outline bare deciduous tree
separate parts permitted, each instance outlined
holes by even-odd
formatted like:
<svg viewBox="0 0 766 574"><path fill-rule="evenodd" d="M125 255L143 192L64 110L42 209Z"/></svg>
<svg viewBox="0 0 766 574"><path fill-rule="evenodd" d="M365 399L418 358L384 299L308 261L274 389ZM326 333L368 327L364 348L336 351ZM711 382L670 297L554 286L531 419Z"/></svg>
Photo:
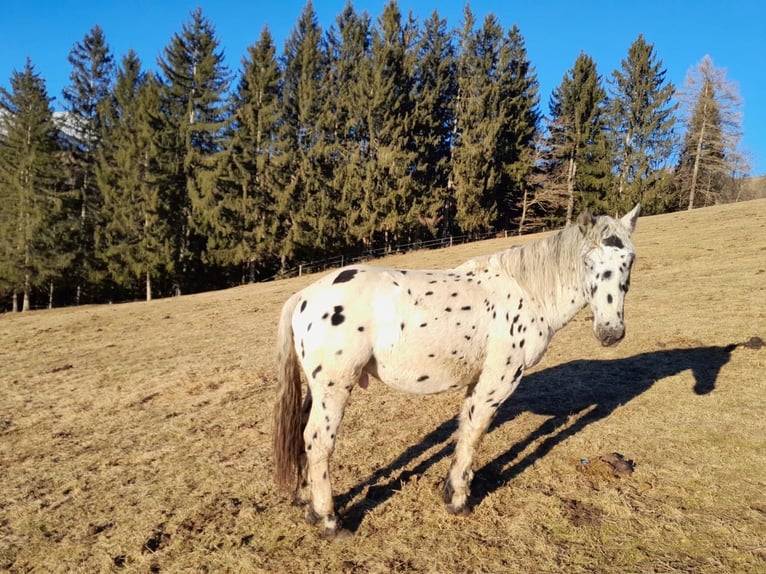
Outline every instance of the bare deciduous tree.
<svg viewBox="0 0 766 574"><path fill-rule="evenodd" d="M706 56L688 72L683 89L679 94L683 122L687 128L676 174L678 186L684 196L688 197L687 209L716 203L736 201L741 190L742 180L749 171L748 160L739 148L742 132L742 104L737 85L726 79L726 70L715 67L710 56Z"/></svg>

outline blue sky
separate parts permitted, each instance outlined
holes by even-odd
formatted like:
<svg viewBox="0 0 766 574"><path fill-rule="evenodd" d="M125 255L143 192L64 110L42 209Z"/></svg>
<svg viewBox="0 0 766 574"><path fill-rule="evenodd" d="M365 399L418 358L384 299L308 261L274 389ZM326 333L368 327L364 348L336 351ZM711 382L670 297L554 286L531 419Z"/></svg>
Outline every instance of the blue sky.
<svg viewBox="0 0 766 574"><path fill-rule="evenodd" d="M727 70L727 79L737 83L744 102L743 149L750 155L753 175L766 175L766 44L762 39L766 22L766 3L761 0L734 0L726 3L710 0L575 1L571 0L503 1L472 0L469 5L479 21L492 11L506 29L517 23L526 43L528 56L536 70L540 86L542 112L547 113L549 96L582 50L593 58L605 79L619 66L631 43L642 33L655 50L676 87L682 87L687 71L707 54L718 68ZM248 1L120 0L27 0L0 0L0 85L8 87L13 70L21 70L27 57L46 81L49 95L55 97L54 107L61 108L61 89L68 84L71 69L66 57L72 48L96 24L100 25L117 60L132 47L147 67L154 67L159 54L198 5L214 25L229 67L237 71L247 47L256 41L263 27L268 24L280 51L305 4L305 0ZM399 0L399 7L422 21L436 9L452 28L461 26L464 2ZM347 0L315 0L314 5L323 29L331 26ZM374 19L381 14L385 1L357 0L352 3L358 11L367 11Z"/></svg>

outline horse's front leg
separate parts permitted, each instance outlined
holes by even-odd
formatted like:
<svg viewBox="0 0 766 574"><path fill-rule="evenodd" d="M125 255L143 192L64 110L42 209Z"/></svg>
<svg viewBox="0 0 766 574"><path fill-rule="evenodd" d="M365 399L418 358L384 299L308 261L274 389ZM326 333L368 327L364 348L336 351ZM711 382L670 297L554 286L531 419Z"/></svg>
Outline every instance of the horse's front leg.
<svg viewBox="0 0 766 574"><path fill-rule="evenodd" d="M483 371L476 385L469 387L461 409L457 442L453 459L444 484L443 497L449 512L453 514L467 514L470 510L468 506L468 499L470 495L470 484L473 477L472 464L477 449L499 406L517 388L523 372L523 366L504 359L502 368L490 366Z"/></svg>
<svg viewBox="0 0 766 574"><path fill-rule="evenodd" d="M327 380L312 385L313 401L307 423L304 430L305 451L307 464L307 474L310 498L306 513L307 521L313 524L320 524L323 529L323 536L330 539L347 536L349 532L341 529L341 523L334 510L331 482L329 472L329 461L333 451L337 432L343 416L345 407L353 384L347 385Z"/></svg>

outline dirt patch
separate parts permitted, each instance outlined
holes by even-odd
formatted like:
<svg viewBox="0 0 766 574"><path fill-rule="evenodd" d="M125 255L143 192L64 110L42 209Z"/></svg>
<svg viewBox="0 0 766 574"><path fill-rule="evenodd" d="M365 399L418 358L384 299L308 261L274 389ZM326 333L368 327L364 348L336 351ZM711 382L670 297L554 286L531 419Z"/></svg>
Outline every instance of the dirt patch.
<svg viewBox="0 0 766 574"><path fill-rule="evenodd" d="M578 500L571 499L561 501L562 512L572 525L578 527L597 526L603 523L603 512L595 505Z"/></svg>
<svg viewBox="0 0 766 574"><path fill-rule="evenodd" d="M589 479L592 485L596 487L603 483L609 483L629 476L633 474L635 468L635 464L633 460L627 459L621 454L616 452L598 456L594 458L583 458L577 461L575 467L578 472Z"/></svg>
<svg viewBox="0 0 766 574"><path fill-rule="evenodd" d="M742 344L742 346L748 349L754 350L758 350L764 347L764 342L760 337L754 336L749 339L749 340Z"/></svg>
<svg viewBox="0 0 766 574"><path fill-rule="evenodd" d="M142 548L142 553L146 553L148 552L153 553L157 552L165 547L170 543L171 537L169 534L164 531L164 525L159 525L145 541Z"/></svg>
<svg viewBox="0 0 766 574"><path fill-rule="evenodd" d="M88 536L96 536L100 534L113 528L114 524L110 522L98 524L91 523L89 524L86 531Z"/></svg>

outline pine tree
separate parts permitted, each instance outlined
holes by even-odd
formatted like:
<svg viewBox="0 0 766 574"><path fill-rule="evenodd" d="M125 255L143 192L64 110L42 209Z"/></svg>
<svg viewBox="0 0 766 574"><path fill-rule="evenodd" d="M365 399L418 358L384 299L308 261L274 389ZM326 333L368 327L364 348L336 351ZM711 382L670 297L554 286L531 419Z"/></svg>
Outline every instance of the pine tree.
<svg viewBox="0 0 766 574"><path fill-rule="evenodd" d="M232 135L228 152L227 182L230 188L225 199L225 215L230 233L230 251L225 259L242 269L241 282L254 281L259 272L272 270L278 247L274 236L277 224L275 198L273 191L274 176L273 145L278 123L278 103L280 74L273 40L268 28L264 28L258 41L248 48L248 55L243 59L241 76L233 101Z"/></svg>
<svg viewBox="0 0 766 574"><path fill-rule="evenodd" d="M68 57L72 70L70 74L70 84L63 89L66 116L63 129L68 135L68 160L66 164L72 192L70 206L78 220L78 245L74 262L73 276L77 282L76 303L80 303L84 286L94 290L104 276L95 256L94 236L98 226L102 224L102 199L99 193L94 172L97 153L103 142L103 123L99 111L101 104L109 97L114 71L113 58L102 30L97 24L86 34L81 42L76 42ZM89 293L93 299L99 296L95 293Z"/></svg>
<svg viewBox="0 0 766 574"><path fill-rule="evenodd" d="M681 198L689 209L736 198L738 191L737 175L742 175L749 170L738 149L742 131L741 124L741 100L736 85L726 80L726 71L715 67L711 58L707 55L688 73L681 97L686 131L676 175L677 183L684 194Z"/></svg>
<svg viewBox="0 0 766 574"><path fill-rule="evenodd" d="M418 221L432 235L449 235L454 215L454 200L448 187L449 180L451 139L454 128L454 102L457 91L456 76L456 58L452 32L447 30L447 22L435 12L424 22L422 33L415 47L416 53L413 96L413 144L416 155L416 162L413 173L415 198L413 207Z"/></svg>
<svg viewBox="0 0 766 574"><path fill-rule="evenodd" d="M666 70L662 68L662 62L657 60L653 45L647 43L642 34L629 47L627 58L622 60L621 68L612 73L607 116L611 153L613 158L613 169L617 182L615 193L609 197L609 209L615 213L628 211L636 202L642 202L642 212L651 213L662 211L667 201L666 194L670 192L665 171L676 140L674 130L676 105L672 101L675 90L673 83L665 80Z"/></svg>
<svg viewBox="0 0 766 574"><path fill-rule="evenodd" d="M191 14L191 20L182 26L181 32L174 35L158 62L163 77L162 104L166 125L165 144L174 152L174 163L169 166L174 204L172 208L178 216L176 234L176 255L177 291L216 286L210 273L204 273L205 266L216 259L216 249L225 244L228 233L220 212L222 192L217 183L225 164L225 136L229 113L227 101L229 82L229 72L223 62L224 57L212 25L199 8Z"/></svg>
<svg viewBox="0 0 766 574"><path fill-rule="evenodd" d="M467 5L464 12L464 23L460 36L460 47L457 69L457 81L458 89L455 116L455 125L451 163L451 177L450 186L454 191L456 206L456 223L464 233L479 233L488 231L497 220L498 210L495 193L496 187L501 181L501 166L497 161L497 149L504 119L501 114L500 90L496 80L500 63L500 52L503 41L503 32L497 19L491 14L486 17L481 28L475 29L475 18Z"/></svg>
<svg viewBox="0 0 766 574"><path fill-rule="evenodd" d="M518 28L515 24L505 37L500 50L497 82L499 91L498 102L500 128L495 161L499 174L493 193L498 212L495 227L499 229L509 229L513 218L520 215L523 196L529 185L529 179L534 166L535 148L534 144L540 123L538 84L534 69L528 59L524 40Z"/></svg>
<svg viewBox="0 0 766 574"><path fill-rule="evenodd" d="M277 152L274 158L279 177L275 190L277 194L277 211L280 225L276 232L280 248L279 255L282 270L289 262L316 256L329 248L335 238L336 226L334 212L336 201L330 194L331 169L325 145L325 133L321 122L323 105L321 99L323 78L326 72L326 53L322 35L312 3L308 2L286 43L283 58L283 81L280 104L280 122L276 144Z"/></svg>
<svg viewBox="0 0 766 574"><path fill-rule="evenodd" d="M396 2L393 0L387 3L373 30L369 65L365 70L364 82L367 97L366 116L369 160L365 165L363 189L365 193L361 212L365 226L365 241L369 246L390 248L396 243L410 239L413 226L413 170L415 155L412 149L413 117L412 87L413 83L413 48L417 30L412 17L404 18Z"/></svg>
<svg viewBox="0 0 766 574"><path fill-rule="evenodd" d="M63 217L61 188L62 182L59 174L60 154L57 141L58 133L44 80L36 73L28 58L22 72L14 71L10 81L10 91L0 87L0 212L0 282L12 296L14 311L18 306L17 294L23 294L22 311L29 310L34 287L48 286L52 297L53 285L71 260L67 250L69 239Z"/></svg>
<svg viewBox="0 0 766 574"><path fill-rule="evenodd" d="M596 211L602 210L602 202L609 185L609 167L607 162L605 136L602 113L606 97L595 63L590 56L580 53L573 67L565 75L561 83L553 92L550 103L549 144L552 150L551 185L563 184L566 198L565 221L567 225L572 224L575 207L579 210L586 208Z"/></svg>
<svg viewBox="0 0 766 574"><path fill-rule="evenodd" d="M326 39L328 63L325 80L322 84L322 123L326 131L326 145L332 161L332 180L329 184L336 194L338 199L336 223L340 246L346 251L358 252L363 250L367 236L366 221L362 211L364 200L364 178L370 158L367 113L368 100L364 78L368 77L371 64L371 22L369 16L357 13L349 2L327 32Z"/></svg>
<svg viewBox="0 0 766 574"><path fill-rule="evenodd" d="M97 252L106 267L111 280L121 289L137 294L142 290L148 302L158 290L155 284L165 278L172 269L171 245L172 241L166 193L168 187L161 168L163 151L158 144L162 126L160 118L160 86L154 76L141 71L141 62L132 50L123 59L117 75L113 97L103 111L106 138L99 152L96 173L99 188L103 197L105 212L111 214L97 233Z"/></svg>

